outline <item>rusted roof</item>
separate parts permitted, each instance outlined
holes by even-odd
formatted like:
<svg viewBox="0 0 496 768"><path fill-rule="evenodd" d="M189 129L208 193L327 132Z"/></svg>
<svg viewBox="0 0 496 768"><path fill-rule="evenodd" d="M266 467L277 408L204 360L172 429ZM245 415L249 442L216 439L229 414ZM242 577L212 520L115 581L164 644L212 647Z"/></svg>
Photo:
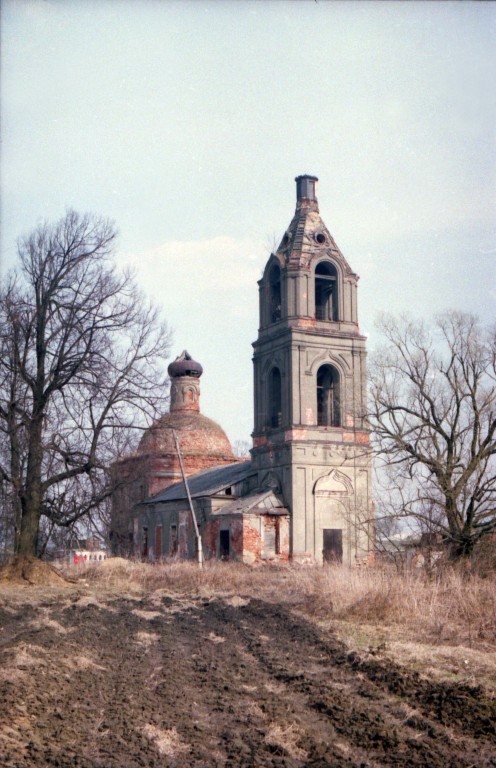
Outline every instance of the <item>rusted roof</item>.
<svg viewBox="0 0 496 768"><path fill-rule="evenodd" d="M165 414L146 430L139 444L138 453L164 453L177 455L172 432L173 428L178 434L182 454L217 456L224 458L234 460L231 445L223 429L214 421L199 413L170 412Z"/></svg>

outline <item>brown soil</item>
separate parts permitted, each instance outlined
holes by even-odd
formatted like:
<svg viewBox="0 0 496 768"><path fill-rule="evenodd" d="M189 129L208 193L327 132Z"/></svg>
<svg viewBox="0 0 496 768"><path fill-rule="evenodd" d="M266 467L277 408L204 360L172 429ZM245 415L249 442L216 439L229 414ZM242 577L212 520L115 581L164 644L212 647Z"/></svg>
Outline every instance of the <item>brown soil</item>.
<svg viewBox="0 0 496 768"><path fill-rule="evenodd" d="M234 597L180 599L160 591L136 597L72 589L71 593L53 590L32 601L4 588L0 594L0 764L6 768L49 767L109 768L160 767L231 768L321 766L485 767L496 766L495 705L479 688L429 681L382 658L350 652L339 642L287 608L259 600Z"/></svg>

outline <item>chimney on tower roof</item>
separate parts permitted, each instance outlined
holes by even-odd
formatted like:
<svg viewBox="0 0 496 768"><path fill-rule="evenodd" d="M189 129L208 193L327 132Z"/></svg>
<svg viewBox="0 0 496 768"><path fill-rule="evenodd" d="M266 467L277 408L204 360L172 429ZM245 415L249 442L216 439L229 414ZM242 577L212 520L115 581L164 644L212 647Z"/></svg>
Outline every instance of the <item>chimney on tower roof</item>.
<svg viewBox="0 0 496 768"><path fill-rule="evenodd" d="M314 210L318 212L318 202L316 192L317 177L305 174L297 177L295 179L297 187L297 209L305 208L310 210Z"/></svg>

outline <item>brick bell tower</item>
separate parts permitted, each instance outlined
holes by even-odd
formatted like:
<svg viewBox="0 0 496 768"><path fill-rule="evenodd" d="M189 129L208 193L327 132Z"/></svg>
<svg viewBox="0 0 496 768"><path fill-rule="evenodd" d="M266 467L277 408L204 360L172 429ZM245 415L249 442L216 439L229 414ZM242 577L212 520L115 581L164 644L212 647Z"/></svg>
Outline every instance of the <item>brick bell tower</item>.
<svg viewBox="0 0 496 768"><path fill-rule="evenodd" d="M317 178L308 174L296 177L296 212L276 252L270 256L259 284L260 310L258 339L253 345L255 409L252 461L258 471L260 487L271 487L280 493L291 513L291 553L293 558L342 562L349 565L368 558L372 548L369 435L364 419L366 402L365 359L365 337L360 334L357 313L357 276L352 270L320 216L316 191Z"/></svg>

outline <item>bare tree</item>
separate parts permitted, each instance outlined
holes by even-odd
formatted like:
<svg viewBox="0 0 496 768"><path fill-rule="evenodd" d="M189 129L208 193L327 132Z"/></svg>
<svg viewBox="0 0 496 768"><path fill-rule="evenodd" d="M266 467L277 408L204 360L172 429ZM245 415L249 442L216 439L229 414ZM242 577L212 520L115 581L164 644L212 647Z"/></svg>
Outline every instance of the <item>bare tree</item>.
<svg viewBox="0 0 496 768"><path fill-rule="evenodd" d="M29 236L18 242L19 268L5 280L0 293L0 469L3 482L11 491L15 528L15 552L20 556L34 556L38 550L38 538L42 514L53 524L67 526L97 507L110 493L107 470L118 433L140 425L155 412L157 401L164 395L162 362L168 351L169 336L155 309L140 295L130 273L119 274L113 265L112 254L116 235L114 227L107 220L70 211L57 224L40 226Z"/></svg>
<svg viewBox="0 0 496 768"><path fill-rule="evenodd" d="M403 318L382 317L380 327L388 343L374 356L370 369L371 391L370 423L374 435L376 451L383 464L383 508L389 506L397 516L415 517L422 531L439 534L449 546L452 558L470 556L476 544L484 537L496 530L496 351L495 334L481 327L474 316L457 312L449 312L437 318L430 331L424 323Z"/></svg>
<svg viewBox="0 0 496 768"><path fill-rule="evenodd" d="M248 459L250 458L250 451L252 446L250 442L246 440L238 439L233 442L233 452L236 457Z"/></svg>

